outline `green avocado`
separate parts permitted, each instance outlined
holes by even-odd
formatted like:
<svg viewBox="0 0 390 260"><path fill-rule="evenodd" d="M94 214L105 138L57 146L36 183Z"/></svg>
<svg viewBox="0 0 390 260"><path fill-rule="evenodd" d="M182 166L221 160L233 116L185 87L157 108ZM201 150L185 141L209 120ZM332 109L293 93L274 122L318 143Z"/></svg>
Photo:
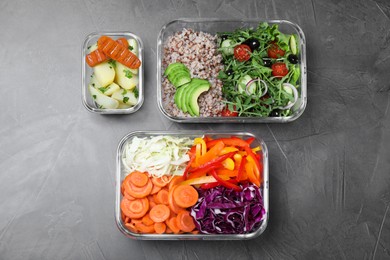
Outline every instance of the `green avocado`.
<svg viewBox="0 0 390 260"><path fill-rule="evenodd" d="M171 73L175 71L179 71L184 70L189 72L189 70L184 64L177 62L178 63L173 63L169 64L164 73L165 76L167 76L171 74Z"/></svg>
<svg viewBox="0 0 390 260"><path fill-rule="evenodd" d="M177 89L175 93L174 99L174 103L176 104L179 109L183 111L182 98L183 93L187 87L188 87L190 83L186 83L188 84L185 84Z"/></svg>
<svg viewBox="0 0 390 260"><path fill-rule="evenodd" d="M169 81L177 88L185 84L190 82L191 80L190 74L186 71L180 71L180 72L169 74L168 77Z"/></svg>
<svg viewBox="0 0 390 260"><path fill-rule="evenodd" d="M197 102L199 95L204 92L209 90L210 86L210 84L207 80L199 79L194 78L188 86L183 91L181 98L182 105L187 111L182 110L184 111L182 112L187 112L192 116L199 116L199 106Z"/></svg>

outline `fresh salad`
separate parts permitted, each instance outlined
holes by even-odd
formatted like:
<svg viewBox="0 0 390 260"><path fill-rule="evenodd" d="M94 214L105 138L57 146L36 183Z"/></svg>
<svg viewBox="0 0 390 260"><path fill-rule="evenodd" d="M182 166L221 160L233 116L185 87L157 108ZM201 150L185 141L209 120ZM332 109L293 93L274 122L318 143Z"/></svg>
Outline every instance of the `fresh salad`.
<svg viewBox="0 0 390 260"><path fill-rule="evenodd" d="M263 205L262 189L263 177L263 164L261 146L251 147L255 139L251 137L245 140L239 137L213 138L209 136L198 137L193 139L171 136L153 136L155 137L134 138L124 146L122 161L126 173L121 185L121 191L122 197L120 205L122 221L127 229L133 233L150 234L180 234L184 233L201 234L244 234L253 232L259 228L266 215Z"/></svg>
<svg viewBox="0 0 390 260"><path fill-rule="evenodd" d="M138 57L138 44L135 39L119 38L115 40L108 36L101 36L95 44L87 48L89 52L85 58L87 63L93 70L88 87L90 93L98 108L107 109L126 109L136 105L138 102L138 88L139 79L138 73L141 62Z"/></svg>
<svg viewBox="0 0 390 260"><path fill-rule="evenodd" d="M221 116L270 117L289 116L291 113L291 109L297 101L299 96L300 78L299 56L297 44L298 38L295 34L285 34L279 31L277 23L271 26L267 23L262 23L256 28L239 29L232 32L224 32L218 33L218 41L219 49L223 57L224 70L219 73L219 77L223 82L223 87L222 89L225 101L227 105Z"/></svg>

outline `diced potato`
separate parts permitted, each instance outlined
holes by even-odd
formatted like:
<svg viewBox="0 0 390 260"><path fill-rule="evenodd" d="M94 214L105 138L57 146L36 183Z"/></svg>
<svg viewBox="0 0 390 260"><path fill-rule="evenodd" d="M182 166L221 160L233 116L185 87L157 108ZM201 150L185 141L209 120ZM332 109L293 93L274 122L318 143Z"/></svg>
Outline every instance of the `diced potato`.
<svg viewBox="0 0 390 260"><path fill-rule="evenodd" d="M129 48L131 52L133 52L138 58L138 44L136 40L134 39L128 39L128 41L130 48Z"/></svg>
<svg viewBox="0 0 390 260"><path fill-rule="evenodd" d="M103 94L107 96L111 96L114 92L120 89L120 86L114 82L112 83L106 87L104 88L99 88L99 89Z"/></svg>
<svg viewBox="0 0 390 260"><path fill-rule="evenodd" d="M95 44L88 47L88 52L90 53L94 51L98 48L97 41Z"/></svg>
<svg viewBox="0 0 390 260"><path fill-rule="evenodd" d="M115 76L115 70L111 64L107 61L102 63L101 63L93 67L94 73L98 81L101 85L101 87L105 87L109 85L114 82Z"/></svg>
<svg viewBox="0 0 390 260"><path fill-rule="evenodd" d="M124 103L126 105L134 106L135 105L138 103L138 99L135 96L134 92L132 91L122 89L116 91L112 94L112 98Z"/></svg>
<svg viewBox="0 0 390 260"><path fill-rule="evenodd" d="M89 85L89 90L94 100L100 107L101 108L111 109L115 109L118 108L119 104L119 103L116 99L112 98L109 97L103 94L98 90L91 85Z"/></svg>
<svg viewBox="0 0 390 260"><path fill-rule="evenodd" d="M130 108L134 105L131 105L127 103L126 104L122 102L118 101L119 103L118 109L125 109Z"/></svg>
<svg viewBox="0 0 390 260"><path fill-rule="evenodd" d="M115 71L116 73L115 78L115 82L125 89L130 90L134 89L138 84L139 80L137 75L132 72L129 68L118 62L116 62L116 66Z"/></svg>
<svg viewBox="0 0 390 260"><path fill-rule="evenodd" d="M93 86L93 87L97 89L102 87L100 83L97 79L94 73L91 75L90 82L89 84Z"/></svg>

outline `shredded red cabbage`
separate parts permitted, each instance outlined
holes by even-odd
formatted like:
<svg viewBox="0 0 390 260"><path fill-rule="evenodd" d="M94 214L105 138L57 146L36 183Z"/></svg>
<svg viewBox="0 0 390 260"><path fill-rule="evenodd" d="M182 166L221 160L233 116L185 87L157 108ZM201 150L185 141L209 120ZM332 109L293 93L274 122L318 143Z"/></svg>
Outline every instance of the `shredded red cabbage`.
<svg viewBox="0 0 390 260"><path fill-rule="evenodd" d="M195 224L197 228L201 233L212 234L239 234L250 233L259 227L266 215L263 205L263 199L259 188L251 183L239 184L243 191L236 191L220 186L206 190L202 189L198 189L199 197L198 201L191 209L191 215L194 219Z"/></svg>

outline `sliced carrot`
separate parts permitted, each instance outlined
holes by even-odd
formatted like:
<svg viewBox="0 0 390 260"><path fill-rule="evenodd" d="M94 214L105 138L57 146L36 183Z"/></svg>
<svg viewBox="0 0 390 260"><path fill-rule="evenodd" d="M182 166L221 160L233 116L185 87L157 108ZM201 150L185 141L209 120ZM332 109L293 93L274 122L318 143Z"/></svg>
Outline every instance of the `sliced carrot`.
<svg viewBox="0 0 390 260"><path fill-rule="evenodd" d="M180 232L180 228L177 226L176 219L175 217L169 219L165 222L170 229L171 229L173 233L178 234Z"/></svg>
<svg viewBox="0 0 390 260"><path fill-rule="evenodd" d="M184 179L182 176L174 176L170 182L169 181L169 185L168 189L171 190L173 186L175 186L185 180Z"/></svg>
<svg viewBox="0 0 390 260"><path fill-rule="evenodd" d="M138 187L142 187L146 185L149 180L149 176L145 173L139 172L140 171L135 171L131 173L129 178L131 183Z"/></svg>
<svg viewBox="0 0 390 260"><path fill-rule="evenodd" d="M142 223L144 223L146 225L153 225L154 223L154 221L150 218L150 214L148 213L142 217Z"/></svg>
<svg viewBox="0 0 390 260"><path fill-rule="evenodd" d="M125 223L126 228L130 231L134 233L138 233L138 232L137 228L136 228L134 223Z"/></svg>
<svg viewBox="0 0 390 260"><path fill-rule="evenodd" d="M189 211L182 211L177 215L176 220L177 225L182 231L187 232L191 232L195 227L195 225L192 217L191 216Z"/></svg>
<svg viewBox="0 0 390 260"><path fill-rule="evenodd" d="M149 225L145 225L145 224L141 222L142 223L135 223L135 227L142 233L151 233L155 232L154 225L155 224Z"/></svg>
<svg viewBox="0 0 390 260"><path fill-rule="evenodd" d="M152 201L149 201L149 205L150 209L151 209L157 205L156 202Z"/></svg>
<svg viewBox="0 0 390 260"><path fill-rule="evenodd" d="M198 199L198 193L194 187L189 185L178 185L173 192L173 198L176 204L181 207L183 208L187 208L192 206L195 205Z"/></svg>
<svg viewBox="0 0 390 260"><path fill-rule="evenodd" d="M129 181L127 181L125 187L125 191L130 195L136 198L143 198L149 195L152 190L153 186L153 185L150 179L145 186L139 187L135 186L134 184Z"/></svg>
<svg viewBox="0 0 390 260"><path fill-rule="evenodd" d="M158 193L161 189L162 188L156 185L153 185L153 187L150 193L150 194L154 194Z"/></svg>
<svg viewBox="0 0 390 260"><path fill-rule="evenodd" d="M128 217L134 219L143 217L148 211L149 209L149 202L147 198L139 199L134 200L132 201L124 197L121 202L120 206L123 213Z"/></svg>
<svg viewBox="0 0 390 260"><path fill-rule="evenodd" d="M125 189L124 192L124 197L128 198L130 200L134 200L137 198L135 198L129 194Z"/></svg>
<svg viewBox="0 0 390 260"><path fill-rule="evenodd" d="M167 227L165 223L163 222L158 222L154 223L154 228L156 233L159 234L163 234L166 230Z"/></svg>
<svg viewBox="0 0 390 260"><path fill-rule="evenodd" d="M194 230L190 232L193 234L199 234L199 230Z"/></svg>
<svg viewBox="0 0 390 260"><path fill-rule="evenodd" d="M169 207L163 204L158 204L150 210L150 218L155 222L163 222L168 219L170 215L170 212Z"/></svg>
<svg viewBox="0 0 390 260"><path fill-rule="evenodd" d="M153 177L152 180L153 184L159 187L165 187L169 182L169 177L165 175L161 176L163 177L156 178L158 177Z"/></svg>
<svg viewBox="0 0 390 260"><path fill-rule="evenodd" d="M111 38L107 36L101 36L98 40L98 49L103 51L107 56L117 61L130 68L131 69L136 69L140 67L141 63L141 62L138 58L138 57L125 47L120 44L116 42Z"/></svg>
<svg viewBox="0 0 390 260"><path fill-rule="evenodd" d="M182 210L182 208L178 206L175 202L174 198L173 197L173 193L175 189L178 186L173 186L172 189L169 190L168 198L169 206L172 211L177 214L178 212Z"/></svg>
<svg viewBox="0 0 390 260"><path fill-rule="evenodd" d="M161 189L163 190L160 190L157 194L156 198L158 202L162 204L169 205L168 196L169 194L167 190L165 189Z"/></svg>
<svg viewBox="0 0 390 260"><path fill-rule="evenodd" d="M166 228L165 233L168 234L172 234L173 232L167 225L166 223Z"/></svg>

